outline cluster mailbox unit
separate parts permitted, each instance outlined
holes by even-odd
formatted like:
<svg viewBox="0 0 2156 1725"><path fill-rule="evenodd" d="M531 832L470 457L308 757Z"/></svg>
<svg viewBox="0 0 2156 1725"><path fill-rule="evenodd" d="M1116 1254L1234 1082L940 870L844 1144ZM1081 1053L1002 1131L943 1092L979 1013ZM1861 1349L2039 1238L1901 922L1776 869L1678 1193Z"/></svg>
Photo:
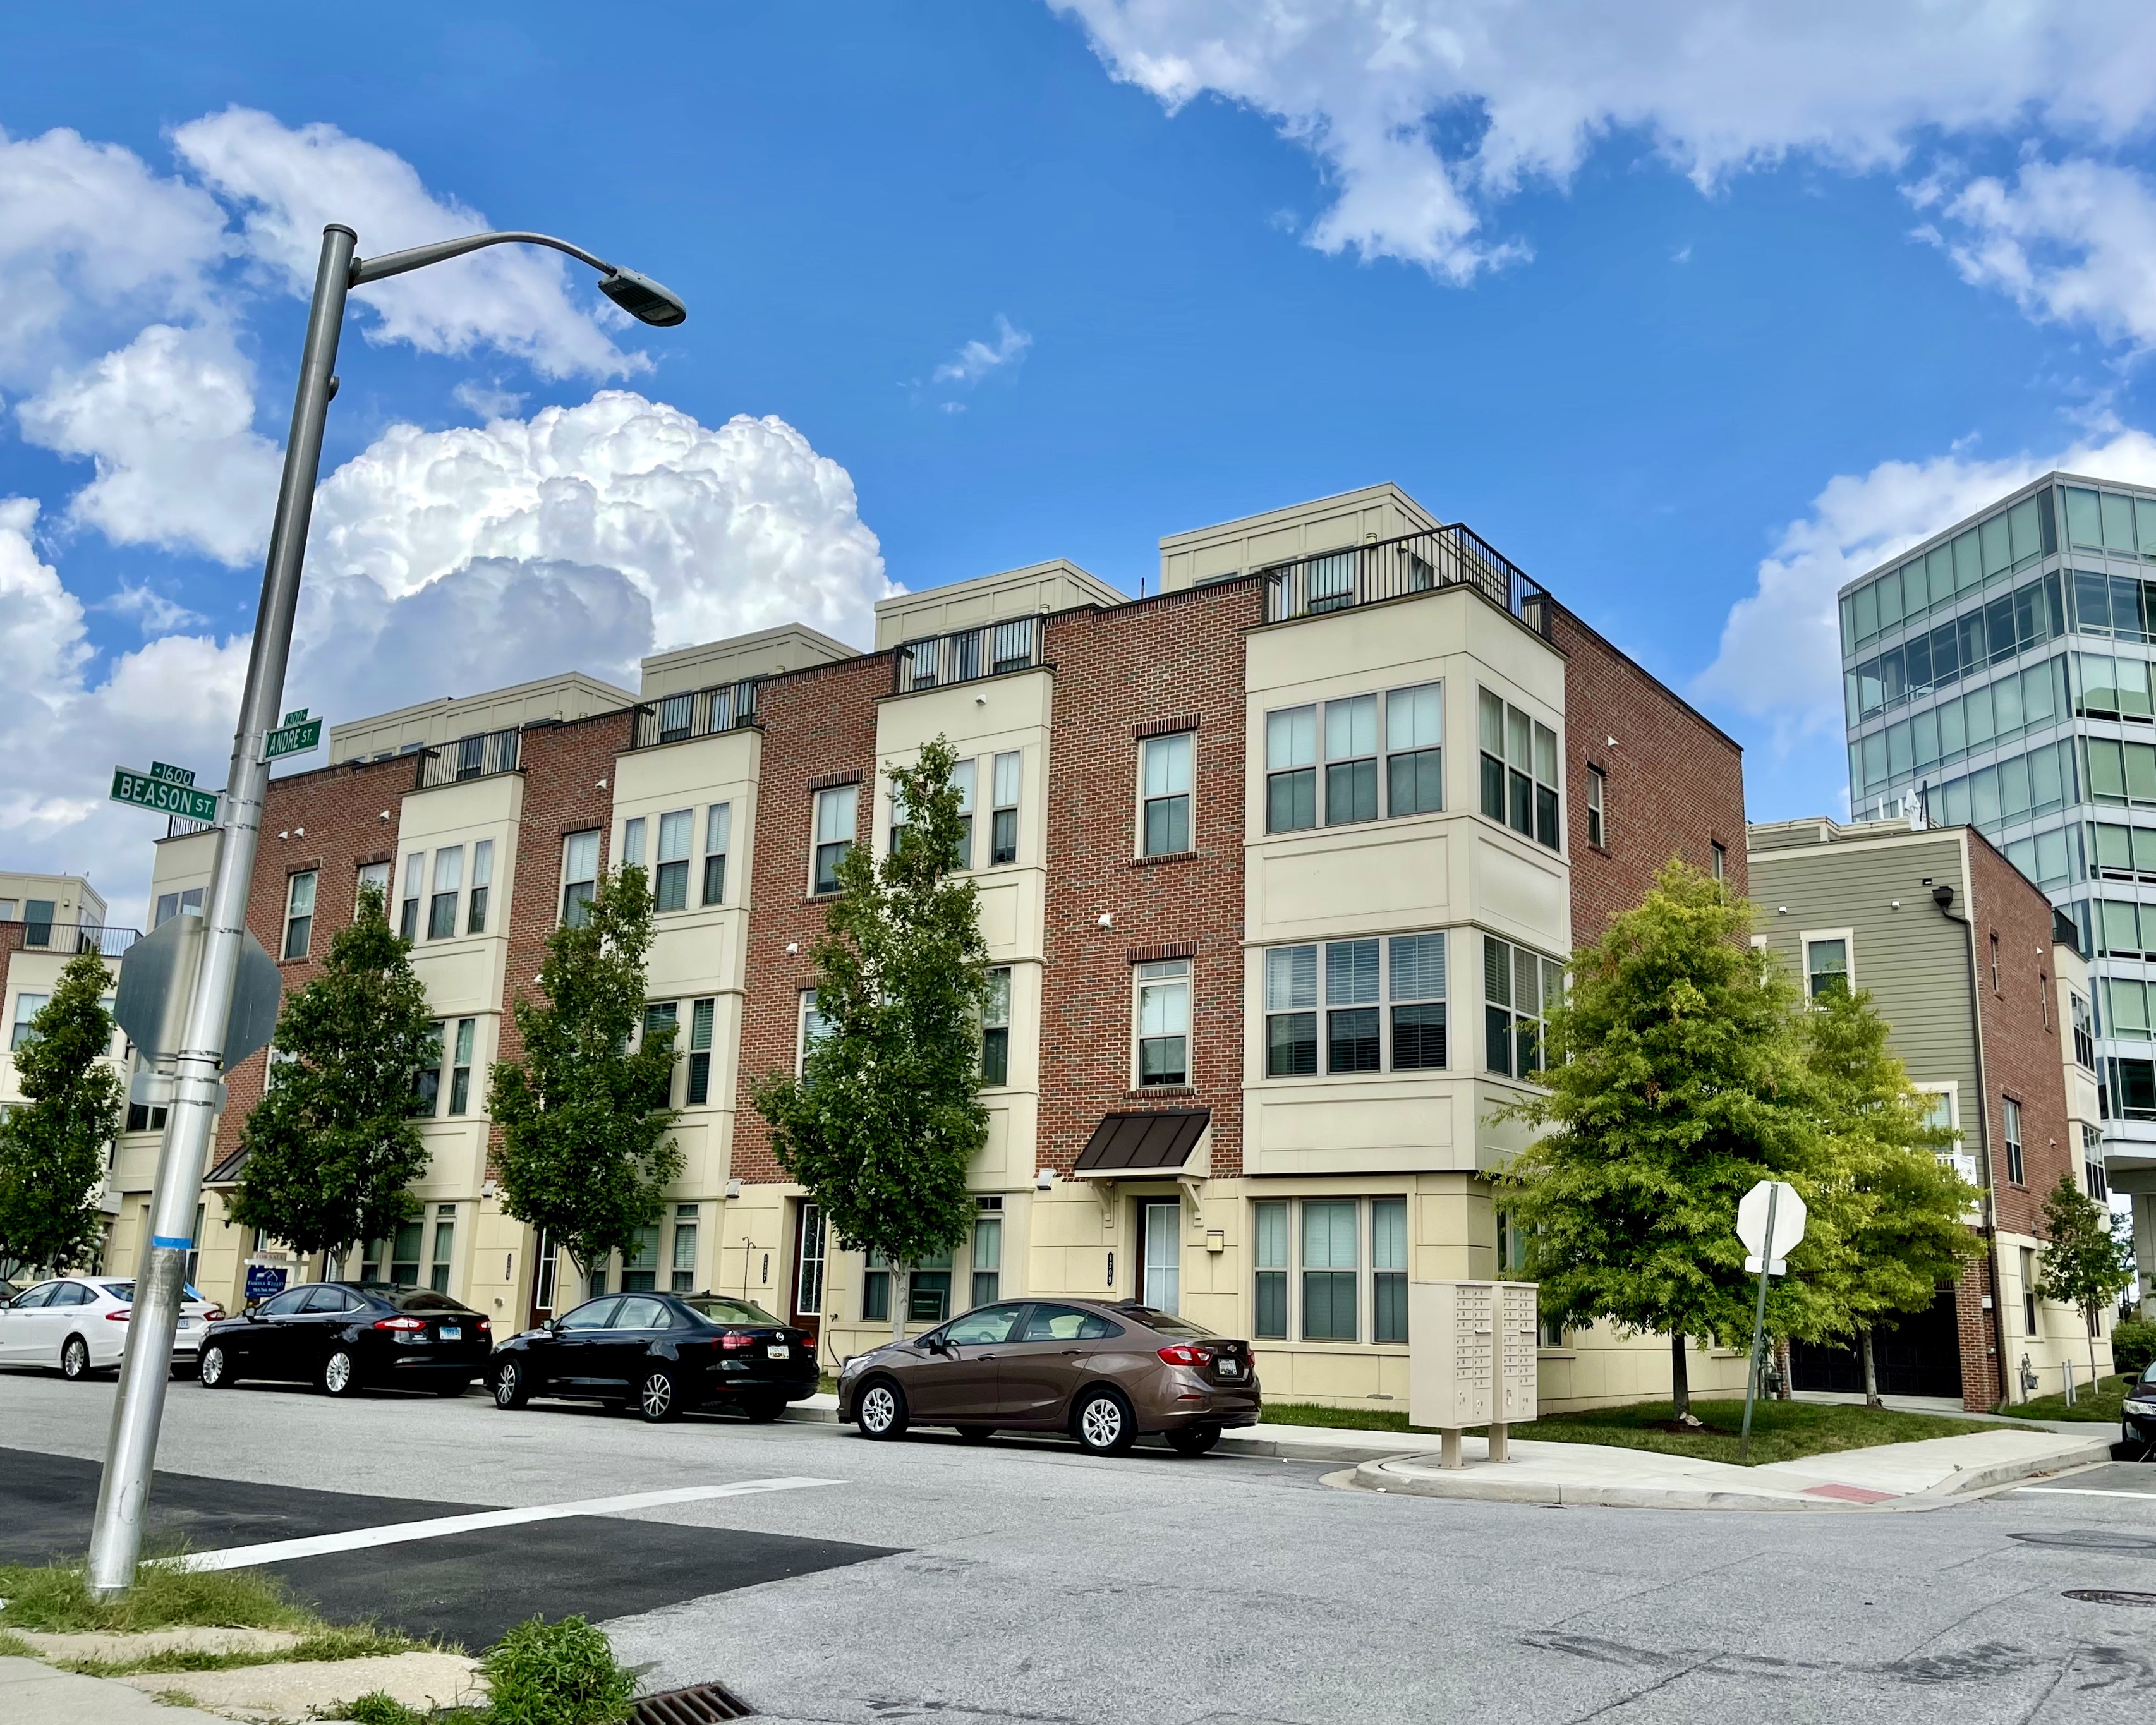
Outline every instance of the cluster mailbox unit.
<svg viewBox="0 0 2156 1725"><path fill-rule="evenodd" d="M1410 1424L1441 1433L1441 1466L1461 1466L1460 1436L1464 1429L1487 1425L1490 1461L1507 1461L1508 1427L1536 1418L1537 1389L1537 1295L1534 1284L1485 1281L1419 1281L1410 1283Z"/></svg>

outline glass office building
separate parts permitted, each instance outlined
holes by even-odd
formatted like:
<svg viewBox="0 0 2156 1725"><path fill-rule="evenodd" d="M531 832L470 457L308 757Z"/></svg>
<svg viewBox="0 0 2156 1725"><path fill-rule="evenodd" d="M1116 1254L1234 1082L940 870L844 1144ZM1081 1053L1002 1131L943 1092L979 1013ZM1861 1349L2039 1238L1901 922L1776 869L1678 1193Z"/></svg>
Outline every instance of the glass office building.
<svg viewBox="0 0 2156 1725"><path fill-rule="evenodd" d="M2144 1157L2156 1152L2156 696L2151 664L2156 633L2156 490L2051 473L1841 590L1840 612L1852 810L1858 819L1913 816L1933 824L1973 824L2046 893L2073 925L2095 979L2107 1144Z"/></svg>

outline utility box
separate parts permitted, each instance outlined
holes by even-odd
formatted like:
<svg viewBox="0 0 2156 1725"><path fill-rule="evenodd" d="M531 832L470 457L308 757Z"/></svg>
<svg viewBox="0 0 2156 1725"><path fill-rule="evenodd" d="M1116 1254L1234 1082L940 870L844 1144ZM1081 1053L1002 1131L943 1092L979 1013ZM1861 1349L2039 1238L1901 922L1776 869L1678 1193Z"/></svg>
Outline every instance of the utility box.
<svg viewBox="0 0 2156 1725"><path fill-rule="evenodd" d="M1535 1419L1537 1400L1537 1289L1530 1283L1464 1281L1419 1281L1409 1283L1409 1368L1410 1423L1455 1434L1466 1427L1523 1423Z"/></svg>

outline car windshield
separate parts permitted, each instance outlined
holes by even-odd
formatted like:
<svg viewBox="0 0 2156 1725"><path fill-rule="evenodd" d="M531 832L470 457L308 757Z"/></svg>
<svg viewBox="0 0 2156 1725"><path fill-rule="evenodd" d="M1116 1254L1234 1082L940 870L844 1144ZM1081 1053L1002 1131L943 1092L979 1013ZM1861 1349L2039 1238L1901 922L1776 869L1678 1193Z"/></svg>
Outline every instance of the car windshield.
<svg viewBox="0 0 2156 1725"><path fill-rule="evenodd" d="M776 1325L779 1321L749 1301L712 1296L700 1296L682 1301L689 1309L715 1322Z"/></svg>
<svg viewBox="0 0 2156 1725"><path fill-rule="evenodd" d="M429 1289L401 1289L390 1297L392 1302L400 1312L415 1312L468 1313L474 1310L444 1294Z"/></svg>
<svg viewBox="0 0 2156 1725"><path fill-rule="evenodd" d="M1219 1333L1185 1318L1156 1309L1137 1305L1119 1307L1136 1322L1159 1333L1172 1336L1200 1338L1216 1337Z"/></svg>

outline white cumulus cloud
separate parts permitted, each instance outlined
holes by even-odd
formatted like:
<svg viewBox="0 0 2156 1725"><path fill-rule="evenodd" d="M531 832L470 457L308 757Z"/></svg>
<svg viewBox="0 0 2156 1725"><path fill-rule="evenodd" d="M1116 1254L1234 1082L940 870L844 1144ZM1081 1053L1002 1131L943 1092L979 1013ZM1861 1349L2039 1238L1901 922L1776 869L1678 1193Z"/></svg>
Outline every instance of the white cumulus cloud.
<svg viewBox="0 0 2156 1725"><path fill-rule="evenodd" d="M938 366L932 375L935 382L955 383L968 388L999 368L1019 362L1033 344L1032 335L1014 327L1006 316L997 316L997 336L993 344L976 338L965 342L953 359Z"/></svg>
<svg viewBox="0 0 2156 1725"><path fill-rule="evenodd" d="M1970 0L1823 0L1809 6L1717 0L1663 0L1651 6L1565 6L1479 0L1049 0L1081 24L1111 74L1150 93L1173 112L1207 92L1251 108L1317 157L1332 198L1306 236L1322 250L1402 259L1458 281L1522 254L1518 243L1486 231L1495 208L1530 180L1564 186L1596 144L1618 131L1635 131L1676 168L1709 190L1738 172L1803 151L1856 172L1902 165L1925 135L2018 135L2030 126L2097 148L2141 134L2156 111L2156 11L2140 0L2094 0L2071 8Z"/></svg>
<svg viewBox="0 0 2156 1725"><path fill-rule="evenodd" d="M172 134L175 150L215 193L240 208L244 243L289 292L311 295L325 225L341 222L358 234L361 255L377 254L489 228L486 218L459 200L429 192L412 165L389 151L321 122L293 128L262 112L237 107L182 125ZM545 377L612 377L649 369L645 356L619 348L598 324L599 316L615 316L583 265L574 300L565 259L550 249L502 245L367 287L354 295L352 305L372 340L407 342L423 352L461 356L485 345L520 357Z"/></svg>

